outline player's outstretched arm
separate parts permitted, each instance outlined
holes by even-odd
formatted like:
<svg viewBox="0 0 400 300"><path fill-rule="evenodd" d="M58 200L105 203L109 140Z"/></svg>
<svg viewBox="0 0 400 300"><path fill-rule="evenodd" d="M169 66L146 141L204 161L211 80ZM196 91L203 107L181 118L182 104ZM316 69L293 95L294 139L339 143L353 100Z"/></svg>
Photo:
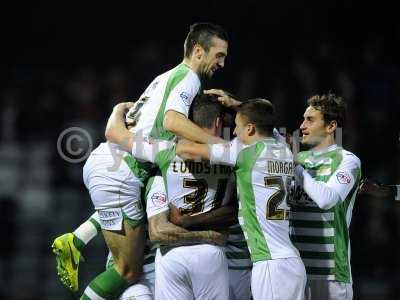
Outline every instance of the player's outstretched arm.
<svg viewBox="0 0 400 300"><path fill-rule="evenodd" d="M185 159L200 160L209 160L210 156L209 153L209 149L208 145L204 144L201 144L193 142L186 140L180 140L177 144L176 150L176 154L181 157Z"/></svg>
<svg viewBox="0 0 400 300"><path fill-rule="evenodd" d="M231 94L223 90L219 89L212 89L208 90L204 90L204 94L208 94L217 96L217 100L223 105L230 108L235 109L239 106L242 102L235 99L235 97Z"/></svg>
<svg viewBox="0 0 400 300"><path fill-rule="evenodd" d="M222 245L225 243L225 236L222 234L215 231L210 230L204 231L190 231L176 225L170 222L168 218L169 214L169 211L165 211L160 213L149 218L149 232L150 240L154 243L158 243L164 245L187 245L200 243L204 243Z"/></svg>
<svg viewBox="0 0 400 300"><path fill-rule="evenodd" d="M118 144L125 150L129 152L131 151L134 139L134 134L127 129L125 125L124 118L125 113L135 104L132 102L123 102L125 103L120 103L115 106L108 120L105 132L105 136L108 141Z"/></svg>
<svg viewBox="0 0 400 300"><path fill-rule="evenodd" d="M188 119L185 115L173 110L170 110L166 112L163 123L164 128L178 136L195 142L207 144L221 143L225 141L218 137L211 135L207 133L201 128Z"/></svg>
<svg viewBox="0 0 400 300"><path fill-rule="evenodd" d="M400 185L389 185L383 184L377 181L372 180L372 179L365 178L361 180L360 186L358 192L359 195L366 195L378 198L384 198L388 197L393 198L396 200L400 200Z"/></svg>

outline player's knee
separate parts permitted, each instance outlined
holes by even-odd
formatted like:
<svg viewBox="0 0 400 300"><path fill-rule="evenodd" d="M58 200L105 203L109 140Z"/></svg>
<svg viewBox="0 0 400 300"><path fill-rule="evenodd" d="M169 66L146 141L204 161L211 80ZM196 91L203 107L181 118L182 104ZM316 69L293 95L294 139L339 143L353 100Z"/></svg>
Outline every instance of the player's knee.
<svg viewBox="0 0 400 300"><path fill-rule="evenodd" d="M128 264L119 264L121 265L117 266L119 273L127 282L131 284L136 282L140 279L142 272L142 268L138 266L132 266Z"/></svg>

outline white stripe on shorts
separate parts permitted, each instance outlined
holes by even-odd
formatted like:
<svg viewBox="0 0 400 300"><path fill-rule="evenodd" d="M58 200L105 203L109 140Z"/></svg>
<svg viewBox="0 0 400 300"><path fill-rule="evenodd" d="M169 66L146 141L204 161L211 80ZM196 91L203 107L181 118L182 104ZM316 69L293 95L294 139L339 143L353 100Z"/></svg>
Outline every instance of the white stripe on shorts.
<svg viewBox="0 0 400 300"><path fill-rule="evenodd" d="M107 299L103 298L93 291L88 285L84 292L84 294L92 300L105 300Z"/></svg>

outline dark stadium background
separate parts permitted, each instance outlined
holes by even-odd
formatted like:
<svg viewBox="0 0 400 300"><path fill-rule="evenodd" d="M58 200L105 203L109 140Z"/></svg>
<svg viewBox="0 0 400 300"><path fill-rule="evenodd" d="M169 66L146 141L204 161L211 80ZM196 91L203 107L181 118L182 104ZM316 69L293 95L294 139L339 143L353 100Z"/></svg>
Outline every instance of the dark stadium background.
<svg viewBox="0 0 400 300"><path fill-rule="evenodd" d="M82 181L82 163L69 163L61 158L56 148L58 136L68 127L80 127L89 132L95 146L102 141L106 119L114 105L122 99L136 99L154 77L181 62L184 39L190 24L196 21L213 21L225 27L231 39L225 70L204 86L227 89L242 98L263 97L270 99L277 107L280 126L292 131L299 126L307 97L332 90L347 99L349 111L348 123L344 130L343 146L358 155L362 162L363 177L374 178L386 183L400 183L399 142L400 27L396 10L378 1L372 4L330 1L310 2L276 1L265 3L250 0L243 2L183 2L177 3L149 1L143 2L132 1L128 4L57 2L14 3L15 7L1 7L0 104L0 299L78 299L62 286L57 279L54 258L50 254L51 241L58 235L72 230L92 213L92 206ZM355 299L400 299L400 204L389 197L381 199L364 196L358 198L354 209L351 229L352 259ZM106 251L101 237L85 248L86 263L81 265L81 289L104 267Z"/></svg>

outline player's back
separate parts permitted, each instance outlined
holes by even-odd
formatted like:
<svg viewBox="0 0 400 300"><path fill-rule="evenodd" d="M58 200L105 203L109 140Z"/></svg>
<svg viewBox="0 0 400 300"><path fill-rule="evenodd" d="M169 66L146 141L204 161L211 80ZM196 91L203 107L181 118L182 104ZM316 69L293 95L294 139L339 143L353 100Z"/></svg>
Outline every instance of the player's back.
<svg viewBox="0 0 400 300"><path fill-rule="evenodd" d="M225 204L223 202L228 182L232 172L230 167L219 165L212 165L208 162L202 161L186 161L175 155L170 161L160 165L166 184L168 196L168 201L180 209L182 213L191 215L206 212Z"/></svg>
<svg viewBox="0 0 400 300"><path fill-rule="evenodd" d="M241 150L238 156L235 170L236 174L240 201L239 206L239 220L246 238L251 256L253 262L262 260L271 259L293 257L299 257L298 252L291 242L289 236L288 208L287 201L289 188L293 179L293 156L288 147L272 138L268 138L257 142L256 143Z"/></svg>
<svg viewBox="0 0 400 300"><path fill-rule="evenodd" d="M188 116L189 108L193 99L198 92L200 87L200 81L196 73L191 70L188 66L182 63L174 68L158 76L153 80L128 114L136 123L134 131L145 136L150 136L154 138L172 139L174 137L171 133L164 130L163 126L163 122L165 114L168 110L174 110Z"/></svg>

